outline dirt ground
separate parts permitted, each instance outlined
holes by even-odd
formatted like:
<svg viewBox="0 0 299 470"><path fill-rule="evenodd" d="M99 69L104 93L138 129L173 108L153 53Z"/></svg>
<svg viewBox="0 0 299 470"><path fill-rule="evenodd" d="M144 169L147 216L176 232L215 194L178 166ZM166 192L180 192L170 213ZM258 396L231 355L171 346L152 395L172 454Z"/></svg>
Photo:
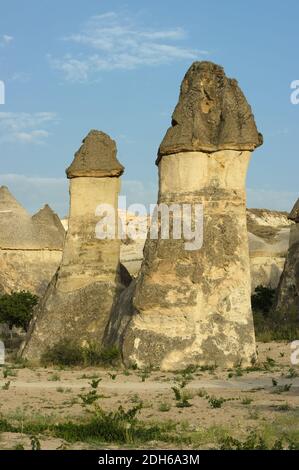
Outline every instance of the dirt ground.
<svg viewBox="0 0 299 470"><path fill-rule="evenodd" d="M91 390L90 382L94 379L101 378L97 390L101 397L101 406L106 410L115 410L121 405L125 408L129 408L140 401L144 402L138 419L147 422L176 422L181 431L197 434L203 431L210 434L211 443L207 442L201 447L206 448L213 444L214 436L224 429L240 439L251 431L262 427L280 435L287 429L292 428L294 435L299 437L299 366L292 365L290 361L291 349L288 343L260 343L258 347L259 355L259 366L250 371L244 371L238 368L231 370L196 371L191 374L184 390L192 407L178 408L172 388L180 382L180 374L154 371L144 375L140 371L119 369L87 368L72 368L68 369L54 368L20 368L13 364L8 364L0 370L0 417L9 421L21 423L29 419L48 419L54 422L84 418L87 412L78 396ZM1 432L0 437L0 449L11 449L21 444L26 449L32 447L31 436L20 433ZM39 439L42 449L74 448L78 449L95 448L90 444L82 443L70 444L49 436L39 435ZM179 444L148 443L147 448L180 448ZM209 398L225 399L219 408L214 407ZM102 448L112 448L117 446L106 445Z"/></svg>

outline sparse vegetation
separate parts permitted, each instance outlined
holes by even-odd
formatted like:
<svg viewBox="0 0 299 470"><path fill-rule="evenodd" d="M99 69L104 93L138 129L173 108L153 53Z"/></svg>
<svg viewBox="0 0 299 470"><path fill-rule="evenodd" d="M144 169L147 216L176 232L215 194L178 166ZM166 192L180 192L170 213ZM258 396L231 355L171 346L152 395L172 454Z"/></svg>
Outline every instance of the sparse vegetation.
<svg viewBox="0 0 299 470"><path fill-rule="evenodd" d="M276 293L273 289L261 286L258 286L252 296L252 305L255 329L257 340L262 342L277 341L293 341L299 337L299 320L298 313L295 308L287 313L276 311L274 308L275 297Z"/></svg>
<svg viewBox="0 0 299 470"><path fill-rule="evenodd" d="M42 356L41 361L43 365L53 365L74 366L78 365L87 366L95 366L99 365L103 366L114 365L119 361L119 351L115 348L99 348L98 346L91 344L85 347L83 347L71 339L66 339L60 341L45 351Z"/></svg>
<svg viewBox="0 0 299 470"><path fill-rule="evenodd" d="M13 327L21 328L26 331L32 318L34 308L38 302L38 297L29 292L24 291L20 292L14 292L10 294L5 294L0 296L0 323L7 323L11 331Z"/></svg>

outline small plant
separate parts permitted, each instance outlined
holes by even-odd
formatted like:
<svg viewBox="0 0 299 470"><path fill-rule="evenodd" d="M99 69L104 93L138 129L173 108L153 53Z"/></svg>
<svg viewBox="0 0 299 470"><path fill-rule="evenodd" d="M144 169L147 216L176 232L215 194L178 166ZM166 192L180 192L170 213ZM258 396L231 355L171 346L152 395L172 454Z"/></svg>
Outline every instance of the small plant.
<svg viewBox="0 0 299 470"><path fill-rule="evenodd" d="M280 405L275 408L279 411L288 411L292 408L291 407L287 402L285 403Z"/></svg>
<svg viewBox="0 0 299 470"><path fill-rule="evenodd" d="M183 389L185 388L186 384L185 382L181 382L181 383L178 387L176 386L172 387L173 392L174 392L176 403L176 407L179 408L183 408L190 407L193 405L189 402L189 398L188 396L184 391Z"/></svg>
<svg viewBox="0 0 299 470"><path fill-rule="evenodd" d="M290 368L288 372L285 376L285 377L289 379L298 377L298 374L294 368Z"/></svg>
<svg viewBox="0 0 299 470"><path fill-rule="evenodd" d="M171 407L172 406L168 403L163 402L163 403L160 404L158 409L159 409L160 412L166 412L170 411Z"/></svg>
<svg viewBox="0 0 299 470"><path fill-rule="evenodd" d="M292 386L292 384L286 384L282 386L277 386L273 392L273 393L278 394L279 394L290 391L290 390Z"/></svg>
<svg viewBox="0 0 299 470"><path fill-rule="evenodd" d="M102 378L97 378L99 379L92 379L92 381L90 383L91 388L93 389L97 389L100 382L101 380L102 382Z"/></svg>
<svg viewBox="0 0 299 470"><path fill-rule="evenodd" d="M25 450L24 445L20 443L19 443L15 445L12 450Z"/></svg>
<svg viewBox="0 0 299 470"><path fill-rule="evenodd" d="M39 439L35 436L34 435L30 437L31 441L31 450L35 451L40 450L41 450L41 447Z"/></svg>
<svg viewBox="0 0 299 470"><path fill-rule="evenodd" d="M110 380L114 380L112 381L116 380L117 376L117 374L109 373L108 374L108 376L112 379Z"/></svg>
<svg viewBox="0 0 299 470"><path fill-rule="evenodd" d="M254 400L248 397L246 397L242 399L241 402L242 405L250 405L253 401Z"/></svg>
<svg viewBox="0 0 299 470"><path fill-rule="evenodd" d="M6 378L11 377L15 377L17 376L17 372L14 370L10 368L7 368L7 367L3 369L3 377Z"/></svg>
<svg viewBox="0 0 299 470"><path fill-rule="evenodd" d="M146 379L150 377L151 369L149 366L148 368L146 368L140 371L139 374L138 374L141 379L142 382L145 382Z"/></svg>
<svg viewBox="0 0 299 470"><path fill-rule="evenodd" d="M84 406L91 405L97 401L100 397L95 389L94 389L85 394L80 394L78 395L80 399L81 399Z"/></svg>
<svg viewBox="0 0 299 470"><path fill-rule="evenodd" d="M208 398L208 401L211 407L215 409L220 408L221 408L223 403L225 403L226 400L224 398L220 397L221 398L217 398L213 396Z"/></svg>
<svg viewBox="0 0 299 470"><path fill-rule="evenodd" d="M60 381L60 376L56 373L52 374L48 379L48 381Z"/></svg>
<svg viewBox="0 0 299 470"><path fill-rule="evenodd" d="M2 387L3 390L9 390L11 382L12 381L9 381L5 383Z"/></svg>
<svg viewBox="0 0 299 470"><path fill-rule="evenodd" d="M208 392L207 394L206 390L202 389L200 389L197 393L198 396L202 398L204 398L208 397Z"/></svg>

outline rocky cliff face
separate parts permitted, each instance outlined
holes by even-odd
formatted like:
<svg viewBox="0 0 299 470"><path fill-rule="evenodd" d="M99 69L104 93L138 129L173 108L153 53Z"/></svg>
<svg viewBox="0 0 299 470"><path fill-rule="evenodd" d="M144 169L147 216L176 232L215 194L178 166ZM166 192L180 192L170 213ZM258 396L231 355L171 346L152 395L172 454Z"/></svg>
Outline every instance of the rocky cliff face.
<svg viewBox="0 0 299 470"><path fill-rule="evenodd" d="M294 224L291 228L289 249L287 255L283 273L281 277L278 289L277 302L276 309L282 312L291 313L295 313L298 318L299 302L299 198L289 216L289 218Z"/></svg>
<svg viewBox="0 0 299 470"><path fill-rule="evenodd" d="M65 231L57 215L47 205L32 217L27 212L16 200L6 187L0 187L0 291L7 293L14 291L27 290L40 296L44 293L61 260L64 241Z"/></svg>
<svg viewBox="0 0 299 470"><path fill-rule="evenodd" d="M277 288L283 269L289 245L290 232L293 222L289 220L287 212L280 212L263 209L249 209L247 212L247 223L249 242L252 292L259 285L273 288Z"/></svg>

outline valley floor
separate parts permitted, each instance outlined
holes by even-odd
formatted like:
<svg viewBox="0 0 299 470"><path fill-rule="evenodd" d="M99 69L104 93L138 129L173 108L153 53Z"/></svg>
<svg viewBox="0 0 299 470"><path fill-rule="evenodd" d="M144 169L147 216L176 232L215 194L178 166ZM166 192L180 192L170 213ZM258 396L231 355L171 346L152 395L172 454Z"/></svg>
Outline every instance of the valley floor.
<svg viewBox="0 0 299 470"><path fill-rule="evenodd" d="M259 343L259 363L250 370L239 368L223 371L217 369L190 368L182 373L167 373L155 371L126 370L122 368L31 368L12 363L0 368L0 449L29 449L39 447L43 449L103 449L124 448L162 449L257 448L268 447L299 448L299 366L292 365L290 361L291 349L288 343ZM124 425L115 413L120 406L127 410L137 407L136 420ZM107 425L107 431L93 432L89 422L98 416L99 427ZM122 431L127 425L128 433ZM67 427L68 421L75 424ZM110 422L114 431L109 431Z"/></svg>

